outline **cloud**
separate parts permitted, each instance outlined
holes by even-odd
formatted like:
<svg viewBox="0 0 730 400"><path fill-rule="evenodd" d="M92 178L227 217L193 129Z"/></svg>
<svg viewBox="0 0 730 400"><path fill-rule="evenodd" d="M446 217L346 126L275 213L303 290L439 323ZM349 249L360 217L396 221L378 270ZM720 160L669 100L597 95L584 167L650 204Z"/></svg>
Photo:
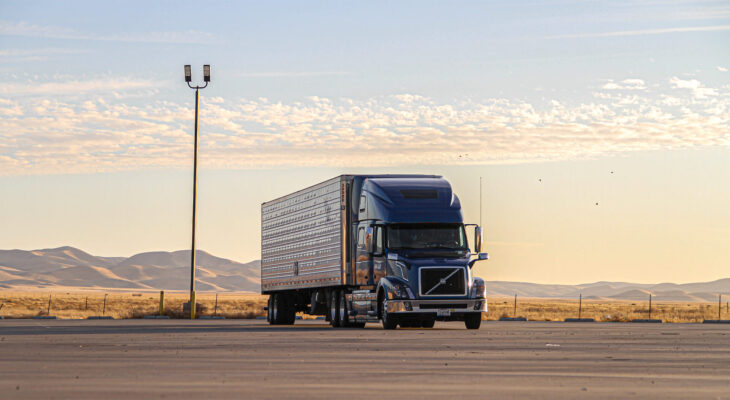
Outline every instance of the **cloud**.
<svg viewBox="0 0 730 400"><path fill-rule="evenodd" d="M707 32L726 31L730 30L730 25L717 25L713 26L681 27L656 29L630 30L605 32L582 33L548 36L547 39L576 38L588 38L611 37L636 36L653 35L694 32Z"/></svg>
<svg viewBox="0 0 730 400"><path fill-rule="evenodd" d="M88 80L69 79L62 81L56 80L52 81L42 82L36 80L25 83L3 83L0 87L0 94L6 96L37 95L77 95L90 92L109 92L126 91L132 89L143 89L148 90L160 86L161 82L144 79L134 79L127 77L117 77L115 78L107 77Z"/></svg>
<svg viewBox="0 0 730 400"><path fill-rule="evenodd" d="M729 70L726 68L721 66L717 66L716 69L721 72L726 72Z"/></svg>
<svg viewBox="0 0 730 400"><path fill-rule="evenodd" d="M701 146L730 146L730 88L708 88L695 79L683 80L676 77L662 84L650 84L635 78L613 82L622 87L656 87L659 94L649 95L640 89L627 92L611 89L596 93L594 101L575 103L558 99L538 104L499 98L442 102L432 98L410 94L363 99L332 99L315 96L297 101L283 102L270 99L230 99L202 97L200 113L200 163L203 168L266 168L320 166L342 167L426 165L471 165L583 159L620 153ZM162 100L130 103L125 99L94 92L100 83L76 81L77 86L92 88L78 101L60 96L1 96L0 105L0 175L98 172L152 168L188 168L192 142L192 116L189 105ZM677 95L676 91L690 91L692 96Z"/></svg>
<svg viewBox="0 0 730 400"><path fill-rule="evenodd" d="M717 96L718 94L717 90L712 88L708 88L704 86L701 82L695 79L687 80L683 80L677 77L670 78L670 82L674 88L683 89L689 89L692 93L694 98L699 99L703 99L709 96Z"/></svg>
<svg viewBox="0 0 730 400"><path fill-rule="evenodd" d="M32 24L26 22L0 21L0 35L47 38L54 39L81 40L127 42L150 43L208 43L214 40L214 35L204 32L191 30L182 32L147 32L135 33L125 32L108 35L94 34L82 32L69 28L54 26L44 26Z"/></svg>
<svg viewBox="0 0 730 400"><path fill-rule="evenodd" d="M645 90L646 88L644 80L633 78L629 79L625 79L617 83L612 80L610 80L602 86L602 89L609 90Z"/></svg>

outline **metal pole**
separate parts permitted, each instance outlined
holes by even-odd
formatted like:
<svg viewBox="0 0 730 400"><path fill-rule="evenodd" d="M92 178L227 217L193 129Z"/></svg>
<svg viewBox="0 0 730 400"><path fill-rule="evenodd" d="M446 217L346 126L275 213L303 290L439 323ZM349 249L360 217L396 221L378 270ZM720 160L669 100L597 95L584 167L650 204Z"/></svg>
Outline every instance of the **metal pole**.
<svg viewBox="0 0 730 400"><path fill-rule="evenodd" d="M517 298L517 294L515 294L514 305L514 307L513 316L516 317L516 310Z"/></svg>
<svg viewBox="0 0 730 400"><path fill-rule="evenodd" d="M106 304L107 294L104 295L103 309L102 316L106 315L105 314L105 312Z"/></svg>
<svg viewBox="0 0 730 400"><path fill-rule="evenodd" d="M193 198L192 221L192 232L191 271L190 294L190 318L195 320L195 282L196 242L195 238L196 224L196 211L197 189L197 175L198 131L198 120L199 98L199 89L196 87L195 94L195 109L194 132L194 162L193 185Z"/></svg>
<svg viewBox="0 0 730 400"><path fill-rule="evenodd" d="M582 294L583 293L579 294L579 312L578 319L581 319L582 309Z"/></svg>
<svg viewBox="0 0 730 400"><path fill-rule="evenodd" d="M88 296L86 296L85 303L85 310L88 310Z"/></svg>
<svg viewBox="0 0 730 400"><path fill-rule="evenodd" d="M217 316L217 311L218 297L218 293L216 293L215 303L214 312L214 316Z"/></svg>
<svg viewBox="0 0 730 400"><path fill-rule="evenodd" d="M722 294L719 294L718 309L718 321L721 320L721 304Z"/></svg>
<svg viewBox="0 0 730 400"><path fill-rule="evenodd" d="M159 315L162 316L164 315L164 291L160 291L159 310Z"/></svg>

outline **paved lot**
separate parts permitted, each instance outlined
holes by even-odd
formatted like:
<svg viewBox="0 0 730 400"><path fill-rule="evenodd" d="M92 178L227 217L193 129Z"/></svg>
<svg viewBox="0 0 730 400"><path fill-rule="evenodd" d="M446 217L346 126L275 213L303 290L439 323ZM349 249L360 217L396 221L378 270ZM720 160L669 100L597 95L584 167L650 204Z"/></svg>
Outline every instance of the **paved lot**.
<svg viewBox="0 0 730 400"><path fill-rule="evenodd" d="M518 398L730 398L730 327L693 324L580 324L525 322L488 322L478 331L466 331L461 323L437 323L436 329L413 329L386 331L372 323L365 329L334 330L320 322L298 322L294 327L270 327L263 321L183 321L177 320L65 321L0 320L0 398L197 398Z"/></svg>

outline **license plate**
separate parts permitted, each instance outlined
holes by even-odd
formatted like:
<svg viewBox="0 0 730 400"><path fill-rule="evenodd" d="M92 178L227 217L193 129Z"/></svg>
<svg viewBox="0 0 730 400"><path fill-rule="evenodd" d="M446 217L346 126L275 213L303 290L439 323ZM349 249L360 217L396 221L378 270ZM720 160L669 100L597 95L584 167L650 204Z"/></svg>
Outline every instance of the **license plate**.
<svg viewBox="0 0 730 400"><path fill-rule="evenodd" d="M437 312L437 316L442 317L446 317L451 316L451 310L449 309L438 309Z"/></svg>

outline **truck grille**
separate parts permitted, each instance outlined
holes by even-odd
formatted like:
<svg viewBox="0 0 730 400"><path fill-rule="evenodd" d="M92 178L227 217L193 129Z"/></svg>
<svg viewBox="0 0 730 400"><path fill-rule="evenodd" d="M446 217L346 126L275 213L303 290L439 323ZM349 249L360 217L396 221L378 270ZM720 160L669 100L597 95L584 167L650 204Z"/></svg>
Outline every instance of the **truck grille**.
<svg viewBox="0 0 730 400"><path fill-rule="evenodd" d="M420 280L420 292L421 296L439 296L462 295L466 295L466 280L465 269L462 267L423 267L419 270Z"/></svg>

